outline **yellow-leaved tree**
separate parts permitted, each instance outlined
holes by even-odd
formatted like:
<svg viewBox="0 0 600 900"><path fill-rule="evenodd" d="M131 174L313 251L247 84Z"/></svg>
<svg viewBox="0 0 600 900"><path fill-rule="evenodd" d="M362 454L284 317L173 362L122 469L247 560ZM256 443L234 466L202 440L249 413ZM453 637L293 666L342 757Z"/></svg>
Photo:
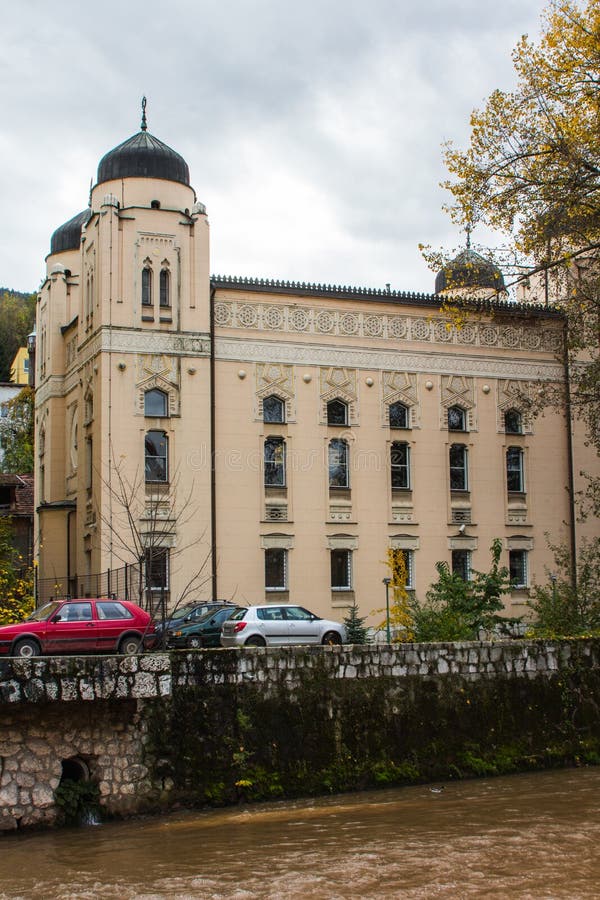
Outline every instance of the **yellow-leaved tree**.
<svg viewBox="0 0 600 900"><path fill-rule="evenodd" d="M391 579L389 585L389 623L392 643L409 642L413 640L413 619L410 606L410 600L406 585L408 581L408 561L406 552L402 549L388 548L385 563L389 571L388 577ZM387 616L377 625L378 629L385 632L387 628ZM386 609L377 609L375 613L386 613Z"/></svg>
<svg viewBox="0 0 600 900"><path fill-rule="evenodd" d="M512 55L517 82L514 90L494 90L483 107L472 112L470 141L466 150L447 144L444 158L451 177L445 185L453 197L448 209L455 222L469 231L480 222L500 233L506 251L495 259L504 265L505 282L518 287L518 299L556 306L564 315L564 358L570 377L557 385L550 385L535 403L569 409L585 423L590 443L600 452L600 358L598 334L600 311L600 3L596 0L551 0L543 14L539 39L521 38ZM587 507L594 514L600 514L600 479L592 472L588 474ZM441 256L425 249L425 255L433 267L440 268Z"/></svg>
<svg viewBox="0 0 600 900"><path fill-rule="evenodd" d="M0 520L0 625L21 621L27 617L33 610L34 603L33 590L33 570L14 547L11 524L9 518L3 517Z"/></svg>

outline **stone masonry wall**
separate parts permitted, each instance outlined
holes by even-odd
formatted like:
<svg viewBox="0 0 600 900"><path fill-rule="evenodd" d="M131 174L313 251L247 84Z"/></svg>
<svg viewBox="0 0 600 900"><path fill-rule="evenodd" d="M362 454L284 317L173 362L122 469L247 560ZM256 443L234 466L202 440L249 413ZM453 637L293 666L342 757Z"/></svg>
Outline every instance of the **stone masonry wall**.
<svg viewBox="0 0 600 900"><path fill-rule="evenodd" d="M447 769L450 773L468 740L507 742L510 734L500 735L496 716L517 735L533 729L522 752L534 759L536 744L558 746L565 721L571 731L557 752L567 758L584 740L600 739L600 689L597 685L600 657L600 640L346 647L318 647L161 653L130 657L44 658L0 661L0 831L55 823L59 811L53 798L62 774L62 760L81 760L99 786L102 806L116 816L178 803L224 802L323 790L370 786L372 772L385 771L390 784L410 775L405 759L415 759L432 731L437 733L433 756L440 757L440 746L454 744ZM425 766L412 776L423 779L434 770ZM320 777L299 779L298 772L312 770ZM259 771L266 787L257 788Z"/></svg>

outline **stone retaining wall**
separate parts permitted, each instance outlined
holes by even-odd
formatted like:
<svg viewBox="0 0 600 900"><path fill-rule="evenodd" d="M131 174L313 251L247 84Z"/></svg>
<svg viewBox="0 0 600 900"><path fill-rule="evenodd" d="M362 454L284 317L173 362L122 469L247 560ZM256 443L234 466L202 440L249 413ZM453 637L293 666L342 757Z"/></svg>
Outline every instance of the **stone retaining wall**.
<svg viewBox="0 0 600 900"><path fill-rule="evenodd" d="M301 647L272 650L179 652L132 657L44 658L0 661L0 831L57 822L59 811L54 798L65 760L80 760L99 787L102 807L111 814L123 815L148 809L166 809L177 803L197 805L342 790L440 777L507 770L593 756L596 740L600 754L600 640L346 647ZM498 764L510 745L511 762Z"/></svg>
<svg viewBox="0 0 600 900"><path fill-rule="evenodd" d="M183 687L201 683L227 684L260 683L267 690L277 687L283 681L289 687L301 682L308 669L324 666L331 678L338 679L420 676L429 677L456 675L469 680L493 676L530 678L552 674L569 664L575 652L590 665L597 666L600 661L600 640L579 641L519 641L442 644L405 644L397 646L293 647L277 649L228 650L194 653L149 654L136 657L72 657L36 658L32 660L8 659L0 661L0 704L92 701L171 697L174 686Z"/></svg>

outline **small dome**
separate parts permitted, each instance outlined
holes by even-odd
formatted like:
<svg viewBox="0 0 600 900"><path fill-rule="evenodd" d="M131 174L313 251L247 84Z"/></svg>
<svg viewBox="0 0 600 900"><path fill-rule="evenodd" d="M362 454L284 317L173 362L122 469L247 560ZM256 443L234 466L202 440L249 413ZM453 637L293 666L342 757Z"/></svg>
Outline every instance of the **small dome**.
<svg viewBox="0 0 600 900"><path fill-rule="evenodd" d="M97 184L117 179L131 177L155 178L178 182L189 186L189 170L186 162L178 153L142 128L140 132L131 137L106 154L101 160L98 167Z"/></svg>
<svg viewBox="0 0 600 900"><path fill-rule="evenodd" d="M74 249L78 249L80 245L82 228L86 225L90 218L91 214L90 208L88 207L55 230L51 238L51 244L50 253L54 254Z"/></svg>
<svg viewBox="0 0 600 900"><path fill-rule="evenodd" d="M495 264L469 248L461 253L437 274L435 282L435 293L439 294L448 291L458 292L461 288L476 289L491 289L497 292L505 291L504 279L500 270Z"/></svg>

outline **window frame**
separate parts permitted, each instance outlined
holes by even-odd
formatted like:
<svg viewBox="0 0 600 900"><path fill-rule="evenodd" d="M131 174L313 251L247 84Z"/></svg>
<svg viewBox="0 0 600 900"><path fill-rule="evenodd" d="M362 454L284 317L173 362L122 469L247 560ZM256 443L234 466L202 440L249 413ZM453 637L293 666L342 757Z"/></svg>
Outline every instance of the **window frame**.
<svg viewBox="0 0 600 900"><path fill-rule="evenodd" d="M467 432L467 411L457 404L454 404L447 409L447 426L449 431L463 433ZM451 417L459 413L460 423L460 427L451 423Z"/></svg>
<svg viewBox="0 0 600 900"><path fill-rule="evenodd" d="M164 590L165 594L170 588L170 555L168 547L157 546L155 547L146 547L144 551L144 567L146 578L146 589L154 593L160 592ZM163 579L161 576L161 583L157 584L153 577L157 570L153 567L159 565L159 574L164 576L164 584L162 583ZM148 571L148 563L152 563Z"/></svg>
<svg viewBox="0 0 600 900"><path fill-rule="evenodd" d="M171 277L169 269L163 266L160 271L159 276L159 306L163 309L170 309L171 305L170 290Z"/></svg>
<svg viewBox="0 0 600 900"><path fill-rule="evenodd" d="M285 424L286 418L286 406L285 401L275 394L270 394L263 399L262 404L262 416L264 424ZM270 401L276 401L277 407L279 411L280 417L273 417L272 412L265 414L266 408L266 404Z"/></svg>
<svg viewBox="0 0 600 900"><path fill-rule="evenodd" d="M335 427L341 427L348 426L349 420L349 407L347 402L337 397L328 401L326 410L327 414L327 425ZM333 421L330 412L335 408L343 409L343 421Z"/></svg>
<svg viewBox="0 0 600 900"><path fill-rule="evenodd" d="M467 492L470 490L469 485L469 479L468 448L465 444L453 443L449 449L449 467L450 491L458 491ZM456 450L460 450L462 454L462 462L460 466L453 462L452 458L453 454ZM461 486L453 484L453 473L462 472L463 476L461 480Z"/></svg>
<svg viewBox="0 0 600 900"><path fill-rule="evenodd" d="M288 552L286 548L271 547L264 550L264 575L265 591L270 592L280 592L288 590ZM269 571L269 563L270 559L274 560L277 571L275 574L280 571L282 576L280 584L269 584L270 576ZM270 572L273 573L272 567Z"/></svg>
<svg viewBox="0 0 600 900"><path fill-rule="evenodd" d="M517 409L513 407L505 411L503 416L505 434L523 434L523 420L522 413ZM515 427L509 427L508 417L514 417L516 421Z"/></svg>
<svg viewBox="0 0 600 900"><path fill-rule="evenodd" d="M523 549L509 549L509 570L511 582L514 590L518 590L527 589L528 585L528 551ZM518 569L517 574L512 574ZM516 576L521 575L521 580Z"/></svg>
<svg viewBox="0 0 600 900"><path fill-rule="evenodd" d="M168 435L164 430L156 429L151 429L144 434L144 460L145 464L144 468L145 484L164 484L169 482L169 439ZM153 454L148 454L148 440L155 441L154 435L160 436L159 441L164 442L164 454L157 453ZM164 477L149 477L149 465L153 461L163 461Z"/></svg>
<svg viewBox="0 0 600 900"><path fill-rule="evenodd" d="M146 265L142 267L141 280L141 303L142 307L153 307L153 271L150 265Z"/></svg>
<svg viewBox="0 0 600 900"><path fill-rule="evenodd" d="M411 448L409 443L404 441L395 441L390 444L390 478L392 490L411 490ZM394 462L394 455L400 448L403 452L405 459L401 462ZM395 483L396 479L397 480L405 483Z"/></svg>
<svg viewBox="0 0 600 900"><path fill-rule="evenodd" d="M330 489L348 489L350 486L349 471L349 446L347 441L342 438L333 438L329 441L328 448L328 484ZM331 474L339 469L343 474L342 483L335 483L338 477ZM332 454L337 451L338 453L338 461L332 461Z"/></svg>
<svg viewBox="0 0 600 900"><path fill-rule="evenodd" d="M451 568L452 574L458 574L466 582L472 581L472 550L460 548L456 548L451 550ZM457 558L460 553L464 561L458 565Z"/></svg>
<svg viewBox="0 0 600 900"><path fill-rule="evenodd" d="M525 493L525 467L524 452L521 447L511 446L506 449L505 457L507 493ZM511 457L517 459L517 465L511 464Z"/></svg>
<svg viewBox="0 0 600 900"><path fill-rule="evenodd" d="M388 420L390 428L396 430L406 430L410 429L410 407L400 401L395 401L397 402L390 403L388 407ZM392 422L393 410L396 411L401 410L403 410L404 416L404 424L395 424Z"/></svg>
<svg viewBox="0 0 600 900"><path fill-rule="evenodd" d="M169 416L169 398L168 393L161 389L154 387L144 392L144 416L152 418L163 418ZM148 410L147 405L147 400L151 395L156 398L159 394L161 396L164 402L163 407L164 412L153 412Z"/></svg>
<svg viewBox="0 0 600 900"><path fill-rule="evenodd" d="M264 487L286 487L286 442L284 438L277 436L269 436L265 438L263 445L263 479ZM276 448L280 448L281 452L281 459L275 459ZM269 472L273 473L276 477L271 481L268 477ZM268 448L273 448L273 452L271 456L267 456Z"/></svg>
<svg viewBox="0 0 600 900"><path fill-rule="evenodd" d="M330 580L331 590L336 592L349 591L353 591L353 584L352 557L353 551L349 549L338 548L330 550ZM337 579L337 573L343 574L343 578ZM334 583L334 580L339 580L340 583Z"/></svg>

